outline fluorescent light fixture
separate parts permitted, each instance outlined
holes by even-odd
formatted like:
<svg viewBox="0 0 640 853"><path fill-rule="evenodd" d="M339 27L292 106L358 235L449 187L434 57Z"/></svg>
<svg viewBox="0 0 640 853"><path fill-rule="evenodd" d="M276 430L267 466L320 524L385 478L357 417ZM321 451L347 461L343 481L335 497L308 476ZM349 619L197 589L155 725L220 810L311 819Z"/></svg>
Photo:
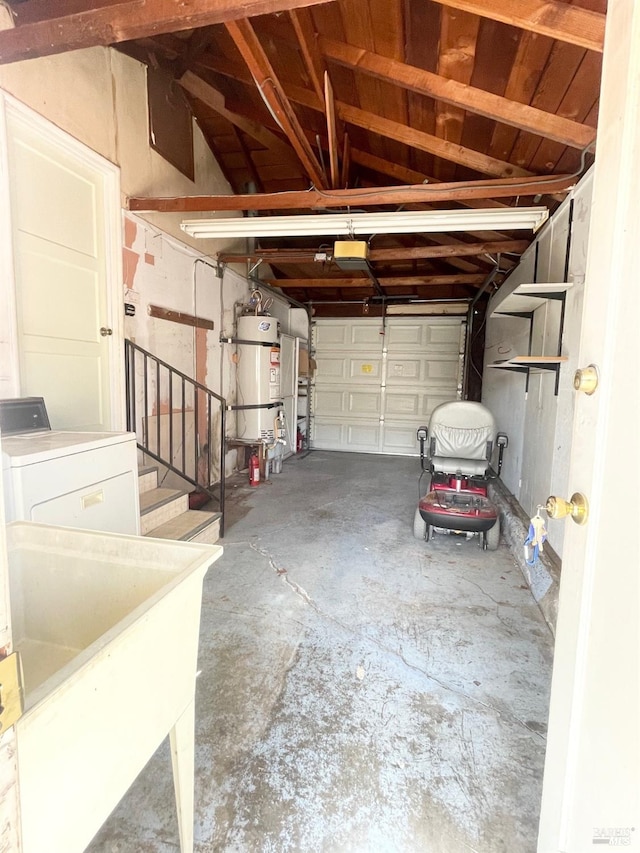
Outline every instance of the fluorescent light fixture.
<svg viewBox="0 0 640 853"><path fill-rule="evenodd" d="M260 216L186 220L181 223L181 229L194 238L219 238L324 235L356 235L451 232L498 230L531 230L535 233L549 217L549 210L544 207L439 210L383 213L340 213L291 216Z"/></svg>

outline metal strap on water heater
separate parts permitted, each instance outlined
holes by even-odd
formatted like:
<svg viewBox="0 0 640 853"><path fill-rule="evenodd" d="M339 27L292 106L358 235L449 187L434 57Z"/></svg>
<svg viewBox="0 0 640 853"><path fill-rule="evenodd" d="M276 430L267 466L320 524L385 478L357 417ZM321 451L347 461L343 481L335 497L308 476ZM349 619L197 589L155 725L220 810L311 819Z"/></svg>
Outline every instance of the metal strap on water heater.
<svg viewBox="0 0 640 853"><path fill-rule="evenodd" d="M281 348L279 344L265 341L260 341L241 339L233 337L224 337L220 336L220 343L231 343L243 345L252 345L264 347L269 347L273 349L279 349Z"/></svg>
<svg viewBox="0 0 640 853"><path fill-rule="evenodd" d="M237 405L231 404L227 405L227 410L230 411L246 410L267 409L283 406L282 401L272 402L264 404L257 404Z"/></svg>

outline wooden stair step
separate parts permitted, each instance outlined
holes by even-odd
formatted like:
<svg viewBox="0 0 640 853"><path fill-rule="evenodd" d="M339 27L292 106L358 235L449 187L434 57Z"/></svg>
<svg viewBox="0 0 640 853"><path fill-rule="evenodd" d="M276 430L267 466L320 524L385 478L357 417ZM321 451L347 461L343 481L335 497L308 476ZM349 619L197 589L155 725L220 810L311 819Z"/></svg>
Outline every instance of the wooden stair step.
<svg viewBox="0 0 640 853"><path fill-rule="evenodd" d="M170 539L178 541L188 541L197 536L221 518L221 514L217 512L210 512L199 510L187 510L153 529L144 535L154 538Z"/></svg>

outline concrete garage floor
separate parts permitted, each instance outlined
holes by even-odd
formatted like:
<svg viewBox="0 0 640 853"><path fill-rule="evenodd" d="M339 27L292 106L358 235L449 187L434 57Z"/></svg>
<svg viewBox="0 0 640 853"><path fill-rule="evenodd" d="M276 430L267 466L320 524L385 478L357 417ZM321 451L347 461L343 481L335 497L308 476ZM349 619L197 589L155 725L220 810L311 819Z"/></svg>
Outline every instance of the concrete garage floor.
<svg viewBox="0 0 640 853"><path fill-rule="evenodd" d="M196 851L222 851L391 853L535 850L542 776L553 638L505 544L495 553L482 552L477 541L439 535L429 545L412 537L419 460L316 452L285 463L282 474L256 489L249 488L244 475L231 483L225 554L205 578L196 709ZM168 744L157 753L88 849L95 853L167 853L179 850Z"/></svg>

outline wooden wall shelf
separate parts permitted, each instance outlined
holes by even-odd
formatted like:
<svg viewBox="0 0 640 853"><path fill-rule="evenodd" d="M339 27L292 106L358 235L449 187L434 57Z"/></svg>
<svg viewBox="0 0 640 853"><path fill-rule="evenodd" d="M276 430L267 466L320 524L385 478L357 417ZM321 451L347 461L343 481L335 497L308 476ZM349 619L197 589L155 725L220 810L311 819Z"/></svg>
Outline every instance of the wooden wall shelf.
<svg viewBox="0 0 640 853"><path fill-rule="evenodd" d="M561 282L559 283L522 283L510 293L500 298L500 289L493 297L489 306L490 316L509 315L520 316L529 314L543 305L547 299L564 299L567 290L572 286L572 282Z"/></svg>
<svg viewBox="0 0 640 853"><path fill-rule="evenodd" d="M569 282L551 283L522 283L501 299L499 290L489 303L489 316L513 316L525 318L530 324L530 338L529 343L531 347L534 311L550 299L562 301L562 311L558 344L558 353L561 349L564 319L564 307L567 290L573 285ZM531 372L547 371L555 372L555 395L558 395L560 365L567 360L567 356L557 355L550 356L530 354L520 355L490 363L487 367L523 373L527 376L526 390L528 390L529 376Z"/></svg>

